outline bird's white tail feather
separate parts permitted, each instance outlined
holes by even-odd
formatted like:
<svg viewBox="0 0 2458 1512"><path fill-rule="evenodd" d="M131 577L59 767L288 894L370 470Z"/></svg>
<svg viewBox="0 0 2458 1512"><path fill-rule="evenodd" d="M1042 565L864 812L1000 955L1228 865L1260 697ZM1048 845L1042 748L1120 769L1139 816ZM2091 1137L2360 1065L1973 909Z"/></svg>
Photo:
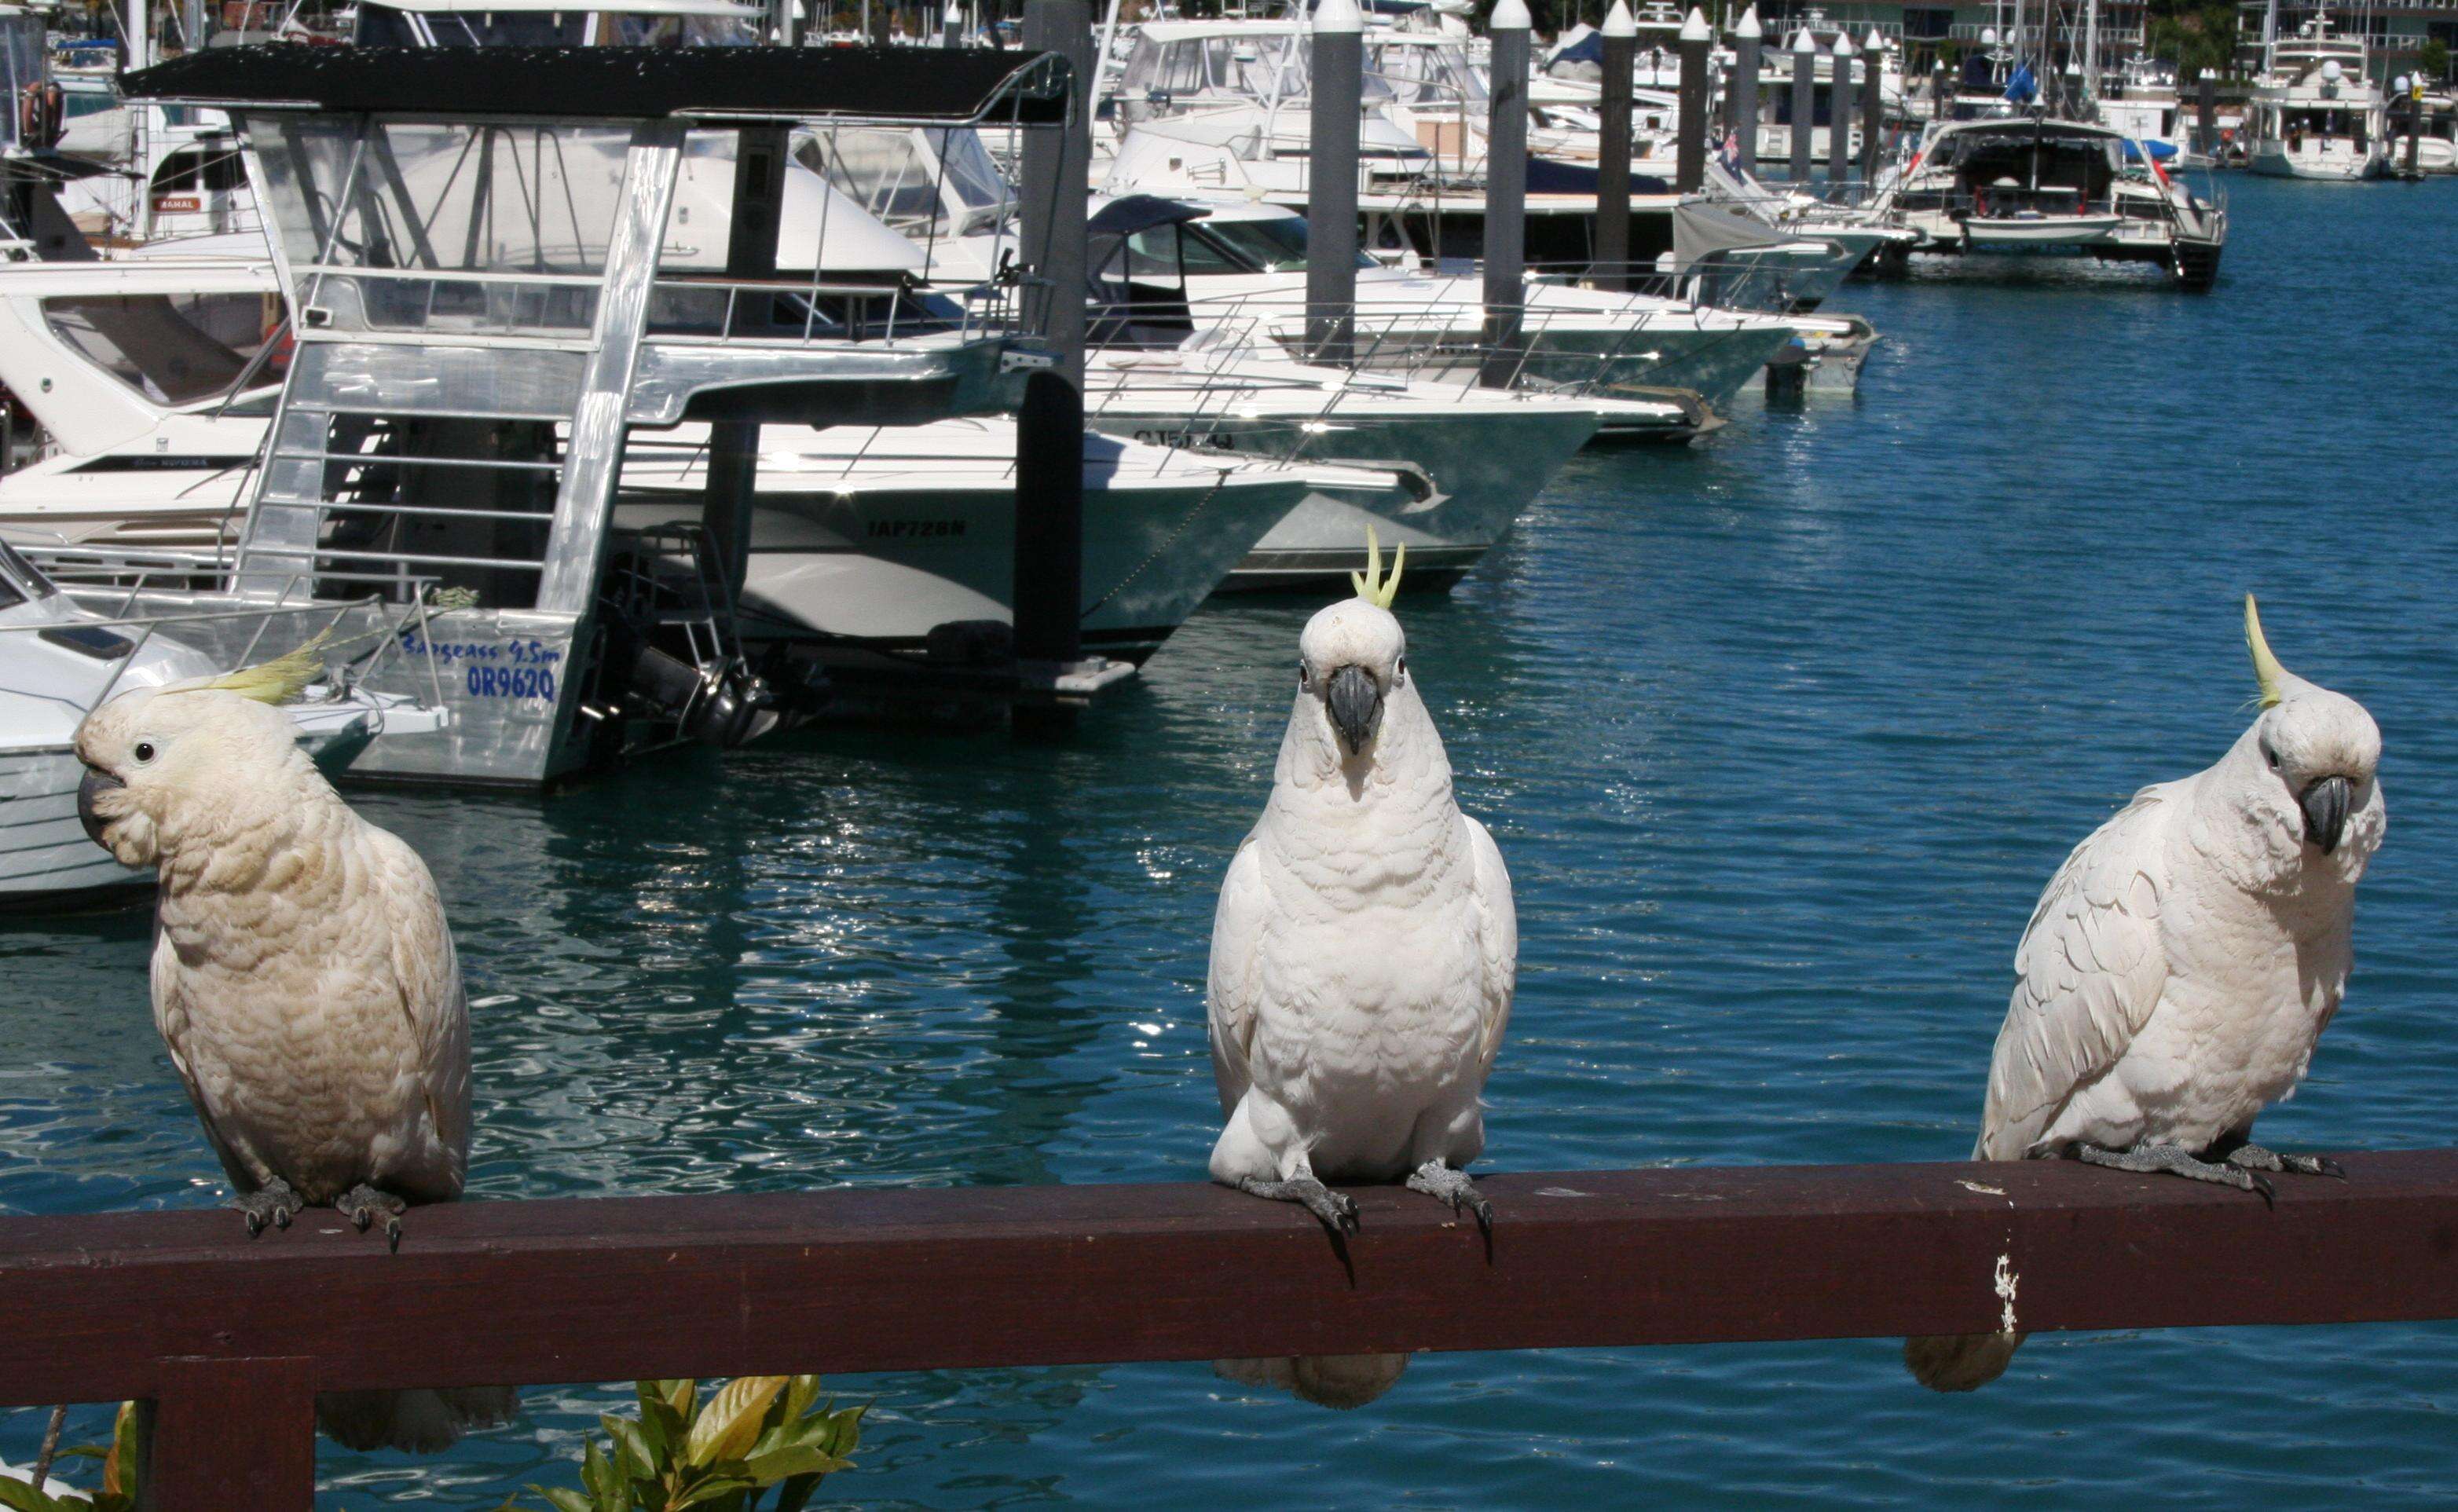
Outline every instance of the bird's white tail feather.
<svg viewBox="0 0 2458 1512"><path fill-rule="evenodd" d="M1218 1376L1244 1385L1273 1387L1318 1405L1344 1411L1362 1406L1381 1397L1404 1374L1408 1357L1403 1353L1364 1355L1219 1359L1213 1363Z"/></svg>
<svg viewBox="0 0 2458 1512"><path fill-rule="evenodd" d="M453 1444L465 1431L508 1421L519 1407L516 1393L510 1387L353 1391L322 1394L315 1400L319 1426L338 1443L360 1453L387 1447L408 1453L436 1453Z"/></svg>
<svg viewBox="0 0 2458 1512"><path fill-rule="evenodd" d="M2000 1333L1916 1337L1905 1340L1906 1366L1922 1384L1940 1392L1969 1392L1995 1379L2007 1367L2025 1336L2019 1333Z"/></svg>

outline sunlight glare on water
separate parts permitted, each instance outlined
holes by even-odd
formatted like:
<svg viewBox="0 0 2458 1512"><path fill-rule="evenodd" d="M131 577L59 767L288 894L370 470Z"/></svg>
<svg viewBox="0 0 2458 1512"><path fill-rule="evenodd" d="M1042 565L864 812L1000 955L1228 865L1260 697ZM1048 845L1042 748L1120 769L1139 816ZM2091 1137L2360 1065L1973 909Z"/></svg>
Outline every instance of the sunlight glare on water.
<svg viewBox="0 0 2458 1512"><path fill-rule="evenodd" d="M2345 188L2237 178L2225 274L2208 298L2064 277L1848 286L1836 301L1886 333L1858 398L1773 412L1746 400L1732 428L1693 450L1584 454L1532 508L1513 541L1448 600L1403 602L1412 666L1448 744L1465 805L1490 822L1516 879L1521 994L1489 1099L1491 1169L1952 1159L1968 1151L2018 933L2058 860L2137 787L2207 765L2249 717L2238 596L2256 590L2284 662L2365 702L2384 728L2390 837L2361 894L2354 986L2302 1093L2262 1126L2285 1149L2447 1146L2455 1070L2446 949L2458 933L2458 665L2449 635L2458 523L2447 459L2458 396L2444 311L2458 184ZM662 757L553 800L369 793L364 811L414 839L442 880L476 1007L476 1198L1199 1178L1217 1121L1199 995L1218 879L1265 795L1307 602L1215 605L1061 748L871 733L801 734L733 755ZM1422 1357L1380 1402L1342 1415L1231 1387L1199 1364L890 1376L832 1383L877 1401L855 1472L829 1481L823 1500L892 1507L1332 1505L2077 1504L2117 1492L2168 1504L2281 1507L2447 1500L2458 1486L2458 1328L2379 1325L2037 1337L1989 1391L1945 1399L1911 1383L1890 1341ZM145 1009L145 920L9 922L11 1011L0 1017L0 1212L77 1212L213 1204L222 1186ZM628 1389L535 1387L525 1418L432 1461L320 1450L328 1505L490 1505L530 1481L574 1484L580 1438ZM0 1456L29 1458L41 1415L0 1419Z"/></svg>

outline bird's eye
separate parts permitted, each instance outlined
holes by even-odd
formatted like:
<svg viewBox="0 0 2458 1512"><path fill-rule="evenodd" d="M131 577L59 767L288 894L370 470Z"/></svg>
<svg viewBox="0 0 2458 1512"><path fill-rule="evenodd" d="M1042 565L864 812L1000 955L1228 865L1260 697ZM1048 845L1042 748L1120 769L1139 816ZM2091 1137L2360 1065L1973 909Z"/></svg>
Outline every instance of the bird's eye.
<svg viewBox="0 0 2458 1512"><path fill-rule="evenodd" d="M152 742L139 741L134 748L134 759L140 764L150 762L156 756L156 748Z"/></svg>
<svg viewBox="0 0 2458 1512"><path fill-rule="evenodd" d="M2277 770L2280 765L2280 759L2276 752L2266 741L2261 747L2262 753L2269 767L2273 770Z"/></svg>
<svg viewBox="0 0 2458 1512"><path fill-rule="evenodd" d="M1298 668L1299 683L1302 690L1305 689L1310 687L1310 675L1306 666L1302 660Z"/></svg>
<svg viewBox="0 0 2458 1512"><path fill-rule="evenodd" d="M1406 675L1406 665L1405 655L1397 659L1395 666L1395 681L1404 681Z"/></svg>

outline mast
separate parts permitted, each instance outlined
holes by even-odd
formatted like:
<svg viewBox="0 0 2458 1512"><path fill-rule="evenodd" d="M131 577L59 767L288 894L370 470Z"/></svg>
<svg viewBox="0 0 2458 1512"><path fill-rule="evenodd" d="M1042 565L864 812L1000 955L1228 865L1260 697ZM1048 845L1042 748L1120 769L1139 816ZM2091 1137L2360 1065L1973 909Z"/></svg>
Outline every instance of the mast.
<svg viewBox="0 0 2458 1512"><path fill-rule="evenodd" d="M2098 0L2086 0L2084 51L2083 105L2086 109L2096 98L2099 86L2098 30Z"/></svg>

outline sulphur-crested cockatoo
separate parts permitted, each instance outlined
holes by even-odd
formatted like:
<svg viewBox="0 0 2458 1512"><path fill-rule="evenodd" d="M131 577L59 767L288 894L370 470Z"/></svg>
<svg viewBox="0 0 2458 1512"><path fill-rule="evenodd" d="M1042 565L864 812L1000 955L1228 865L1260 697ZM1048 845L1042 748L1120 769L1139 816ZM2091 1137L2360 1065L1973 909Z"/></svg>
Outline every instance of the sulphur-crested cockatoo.
<svg viewBox="0 0 2458 1512"><path fill-rule="evenodd" d="M1490 1224L1490 1208L1462 1170L1484 1148L1480 1092L1494 1061L1513 998L1517 934L1509 874L1487 829L1456 806L1446 751L1406 668L1405 635L1389 609L1406 553L1396 555L1386 582L1370 533L1367 575L1354 576L1358 594L1316 613L1301 634L1298 688L1264 813L1231 861L1216 912L1207 990L1212 1058L1225 1124L1209 1159L1214 1179L1260 1196L1301 1203L1336 1229L1356 1227L1356 1204L1323 1183L1399 1179Z"/></svg>
<svg viewBox="0 0 2458 1512"><path fill-rule="evenodd" d="M250 1230L286 1226L305 1205L330 1205L364 1230L380 1219L397 1248L405 1207L460 1196L471 1133L468 1010L452 941L429 870L406 843L357 817L297 744L292 720L272 706L297 694L320 668L312 646L262 667L117 696L83 720L73 744L86 772L77 801L89 834L125 864L157 869L156 945L151 965L154 1017ZM357 1393L319 1400L327 1430L351 1446L440 1447L465 1420L498 1416L510 1403L503 1392Z"/></svg>
<svg viewBox="0 0 2458 1512"><path fill-rule="evenodd" d="M2007 1160L2063 1155L2128 1171L2167 1172L2272 1196L2265 1173L2342 1174L2326 1157L2280 1154L2250 1142L2254 1120L2267 1105L2292 1094L2343 995L2350 967L2354 889L2385 832L2385 806L2375 776L2382 743L2375 722L2358 702L2287 673L2270 652L2250 595L2244 621L2263 710L2224 756L2198 776L2147 788L2072 853L2043 893L2014 958L2018 980L1996 1045L1974 1159ZM1971 1390L2002 1373L2021 1336L2010 1333L1910 1339L1906 1359L1918 1378L1940 1390Z"/></svg>

